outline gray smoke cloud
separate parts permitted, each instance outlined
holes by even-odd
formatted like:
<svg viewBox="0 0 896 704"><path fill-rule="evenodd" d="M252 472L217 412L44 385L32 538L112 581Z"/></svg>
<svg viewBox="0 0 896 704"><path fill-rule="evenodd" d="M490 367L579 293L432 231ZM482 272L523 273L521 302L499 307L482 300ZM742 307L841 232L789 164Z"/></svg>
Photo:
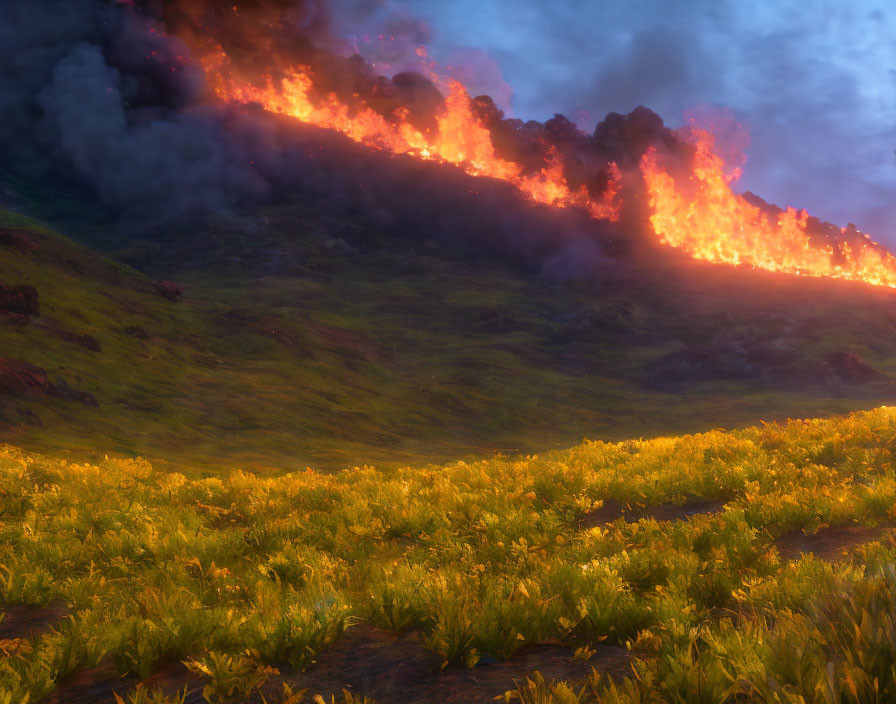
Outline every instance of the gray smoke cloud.
<svg viewBox="0 0 896 704"><path fill-rule="evenodd" d="M221 210L245 198L263 199L269 195L270 186L236 149L238 143L221 134L220 116L214 111L190 108L143 121L131 122L125 111L119 72L107 65L98 47L78 42L55 67L50 84L40 91L36 99L44 111L44 134L51 134L54 145L79 174L93 184L104 201L143 221L152 220L156 212L164 212L166 219L179 220Z"/></svg>
<svg viewBox="0 0 896 704"><path fill-rule="evenodd" d="M123 213L126 221L143 228L183 221L241 203L262 201L270 196L270 180L256 167L246 148L252 141L234 135L263 129L220 109L192 106L203 91L202 74L189 62L189 52L178 40L167 36L153 22L119 6L97 0L8 0L5 4L6 21L0 24L0 109L6 119L0 122L0 160L11 170L34 177L63 176L88 182L104 202Z"/></svg>

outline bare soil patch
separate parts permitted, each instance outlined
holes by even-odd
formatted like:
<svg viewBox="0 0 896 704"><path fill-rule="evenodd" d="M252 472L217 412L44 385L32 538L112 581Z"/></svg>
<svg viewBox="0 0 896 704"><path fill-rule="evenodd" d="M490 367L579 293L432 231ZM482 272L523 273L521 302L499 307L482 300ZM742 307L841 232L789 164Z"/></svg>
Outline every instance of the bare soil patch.
<svg viewBox="0 0 896 704"><path fill-rule="evenodd" d="M311 693L324 695L325 700L345 687L372 698L379 704L423 704L429 702L441 702L445 704L473 704L491 702L537 669L547 680L584 680L593 668L618 676L630 673L631 653L623 648L603 645L588 662L572 658L570 650L557 644L541 644L525 649L507 661L482 664L470 669L449 669L439 672L439 657L425 649L416 634L399 635L367 626L361 626L352 629L320 658L316 664L306 672L286 679L295 688L307 688Z"/></svg>
<svg viewBox="0 0 896 704"><path fill-rule="evenodd" d="M778 538L776 544L783 560L797 559L802 554L813 554L819 558L831 561L847 557L859 545L885 538L895 526L891 524L884 524L874 527L851 525L824 527L810 535L800 530L790 532Z"/></svg>
<svg viewBox="0 0 896 704"><path fill-rule="evenodd" d="M133 674L119 675L110 657L106 658L96 666L76 672L60 683L59 687L42 700L42 704L115 704L115 693L121 696L141 684L140 678ZM186 688L189 693L186 700L189 704L206 704L201 695L203 684L200 679L188 671L182 663L178 661L161 664L152 675L142 681L143 686L148 690L158 689L169 695L182 691Z"/></svg>
<svg viewBox="0 0 896 704"><path fill-rule="evenodd" d="M612 499L604 501L601 507L580 517L578 523L581 528L590 528L603 526L611 523L622 517L626 522L636 522L645 518L652 518L658 521L665 521L684 520L693 516L720 512L725 505L727 500L719 499L714 500L692 499L680 504L666 503L644 508L639 507L635 508Z"/></svg>
<svg viewBox="0 0 896 704"><path fill-rule="evenodd" d="M0 640L8 640L20 638L31 639L52 629L54 625L66 618L70 612L69 608L61 601L55 601L43 607L24 605L17 605L0 608L3 617L0 621Z"/></svg>

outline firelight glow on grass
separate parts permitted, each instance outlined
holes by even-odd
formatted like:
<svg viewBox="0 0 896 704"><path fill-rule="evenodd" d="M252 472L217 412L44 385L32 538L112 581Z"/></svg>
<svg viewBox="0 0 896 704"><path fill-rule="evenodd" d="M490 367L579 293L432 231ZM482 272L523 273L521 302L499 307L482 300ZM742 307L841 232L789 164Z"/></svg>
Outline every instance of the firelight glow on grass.
<svg viewBox="0 0 896 704"><path fill-rule="evenodd" d="M547 455L382 471L367 466L335 474L307 472L270 478L237 471L223 478L189 479L178 473L158 471L141 459L78 465L4 446L0 452L0 576L0 601L41 605L60 598L72 607L72 616L29 644L3 642L0 688L9 701L39 700L69 674L110 657L118 671L147 676L162 660L183 659L214 687L238 680L251 691L279 665L307 668L340 634L363 620L388 630L415 630L448 668L474 666L481 657L510 658L524 645L561 638L573 648L626 644L635 655L630 679L615 684L597 673L582 688L539 682L536 674L507 697L529 702L714 702L737 696L739 701L886 701L896 694L892 616L896 606L895 545L887 538L858 549L851 559L830 564L809 556L783 560L773 541L788 532L847 524L875 525L892 519L896 497L896 409L884 408L851 416L612 444L595 441ZM693 498L726 500L721 512L665 522L649 518L584 529L578 520L611 499L643 507Z"/></svg>

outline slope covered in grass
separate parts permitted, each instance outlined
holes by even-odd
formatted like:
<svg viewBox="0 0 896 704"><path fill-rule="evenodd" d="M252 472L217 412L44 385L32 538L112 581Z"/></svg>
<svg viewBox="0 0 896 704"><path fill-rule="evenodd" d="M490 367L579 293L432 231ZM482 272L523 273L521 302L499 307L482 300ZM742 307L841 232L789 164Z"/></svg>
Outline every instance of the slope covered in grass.
<svg viewBox="0 0 896 704"><path fill-rule="evenodd" d="M586 442L565 452L457 463L436 468L360 468L330 475L306 471L274 477L242 472L202 479L157 470L141 459L72 464L5 446L0 454L0 603L65 606L72 610L48 632L17 639L7 632L0 663L0 702L37 701L59 687L55 701L78 701L71 683L95 678L92 702L162 671L153 681L169 693L195 685L187 701L243 701L265 691L268 702L285 698L283 684L329 695L341 639L377 632L411 638L421 652L434 653L430 671L419 676L443 690L420 690L420 682L408 684L400 699L373 684L357 694L381 701L427 701L426 691L442 691L471 666L488 680L490 669L523 661L538 670L540 649L552 644L596 668L586 681L566 686L540 684L534 674L518 693L527 702L891 701L896 696L896 544L886 528L896 518L896 411L892 407L836 418L615 444ZM833 529L853 535L849 554L823 553L830 561L786 549L803 535L802 550ZM613 679L601 672L607 648L626 648L634 658ZM370 655L354 647L354 673ZM467 701L461 692L445 690L442 701Z"/></svg>
<svg viewBox="0 0 896 704"><path fill-rule="evenodd" d="M52 383L94 396L96 407L71 396L0 394L0 430L5 440L26 448L88 458L94 454L146 455L186 470L343 468L363 461L394 465L569 446L586 436L613 439L739 426L765 419L843 412L886 402L892 395L896 322L891 291L708 267L657 266L620 277L622 271L567 281L511 266L497 258L464 258L443 245L408 242L349 220L337 221L299 206L281 206L249 215L221 216L162 240L114 244L114 256L145 269L144 275L19 214L0 210L0 238L0 282L7 286L33 286L39 294L40 315L0 323L1 355L43 368ZM185 291L176 301L164 298L153 282L173 278Z"/></svg>

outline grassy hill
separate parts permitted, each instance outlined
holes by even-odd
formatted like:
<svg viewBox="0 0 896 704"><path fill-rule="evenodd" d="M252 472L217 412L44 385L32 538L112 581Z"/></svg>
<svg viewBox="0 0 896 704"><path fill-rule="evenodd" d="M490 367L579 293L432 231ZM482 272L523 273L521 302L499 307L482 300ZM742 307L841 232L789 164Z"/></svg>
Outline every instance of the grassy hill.
<svg viewBox="0 0 896 704"><path fill-rule="evenodd" d="M4 446L0 452L0 602L5 605L0 627L0 702L91 702L310 701L315 694L345 702L560 702L884 702L896 697L894 624L896 484L896 410L884 408L845 417L613 444L593 442L545 455L463 462L425 469L356 469L333 474L301 472L272 477L240 472L195 480L136 459L77 464Z"/></svg>
<svg viewBox="0 0 896 704"><path fill-rule="evenodd" d="M239 467L255 470L337 469L366 461L386 466L563 447L586 438L617 439L747 425L757 420L820 415L872 406L892 399L896 318L891 291L680 262L670 253L650 252L642 262L623 262L616 273L571 281L537 275L494 257L459 256L443 243L402 241L348 219L335 221L300 206L277 206L253 214L224 216L150 242L95 235L107 250L105 256L15 212L0 210L0 281L8 287L32 285L39 295L40 316L6 316L0 323L3 357L40 367L57 393L0 394L2 437L25 448L85 459L104 454L151 457L159 464L210 471ZM171 301L159 292L158 279L174 279L185 293Z"/></svg>
<svg viewBox="0 0 896 704"><path fill-rule="evenodd" d="M0 429L7 444L0 452L0 703L43 702L298 702L550 702L887 701L896 696L893 632L894 412L887 407L854 416L751 427L756 421L827 415L888 403L896 390L896 310L891 290L696 264L659 249L633 251L589 278L557 279L492 254L480 256L446 242L405 240L351 218L335 219L295 203L216 218L148 240L72 226L80 242L14 211L0 211Z"/></svg>

